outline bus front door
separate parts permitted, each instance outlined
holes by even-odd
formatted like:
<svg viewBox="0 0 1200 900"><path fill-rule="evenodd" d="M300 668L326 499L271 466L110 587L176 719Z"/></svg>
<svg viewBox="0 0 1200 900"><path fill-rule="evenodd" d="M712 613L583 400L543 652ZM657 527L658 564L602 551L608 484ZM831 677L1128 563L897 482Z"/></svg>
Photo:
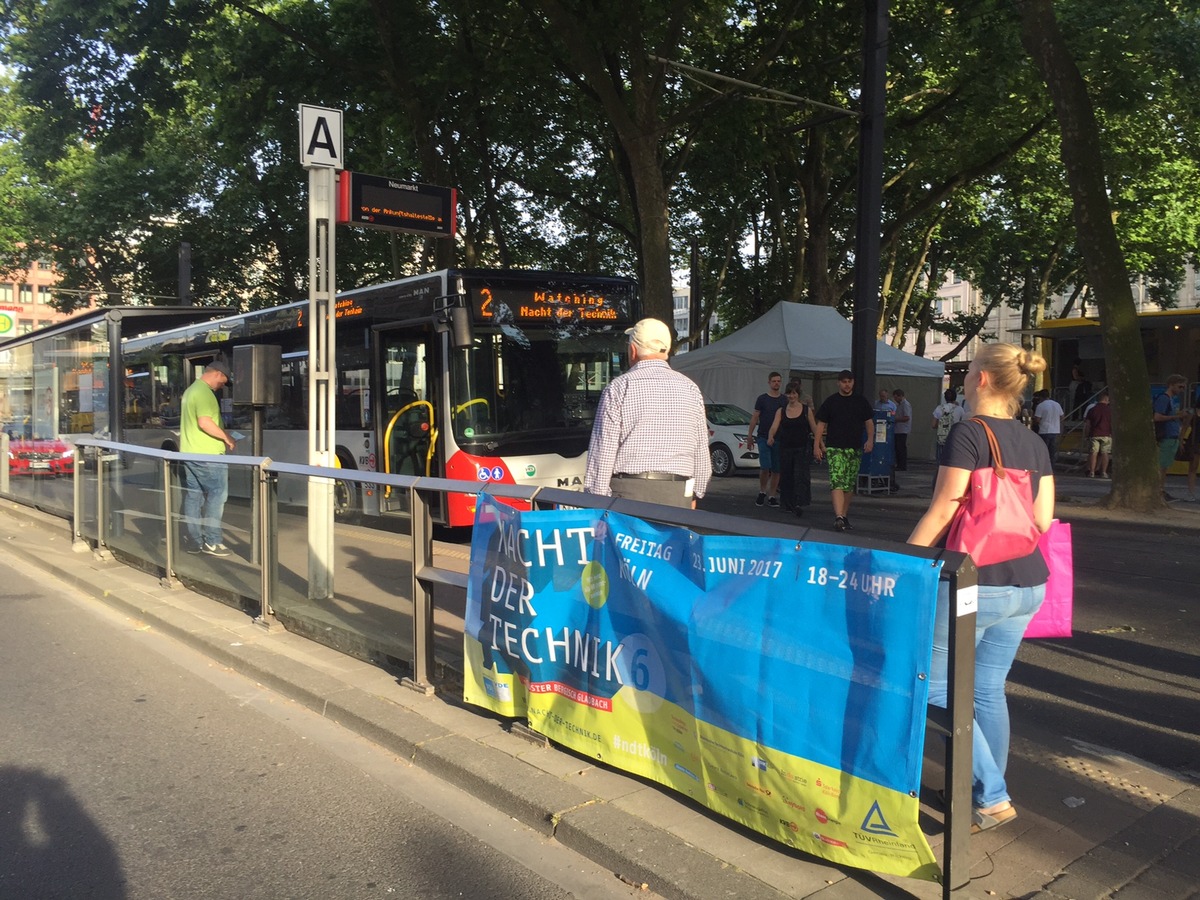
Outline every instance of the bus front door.
<svg viewBox="0 0 1200 900"><path fill-rule="evenodd" d="M440 477L442 473L431 365L432 359L431 336L407 330L379 331L377 336L379 385L381 385L378 446L380 450L378 470L385 474ZM409 515L407 492L385 486L381 492L381 510L382 514Z"/></svg>

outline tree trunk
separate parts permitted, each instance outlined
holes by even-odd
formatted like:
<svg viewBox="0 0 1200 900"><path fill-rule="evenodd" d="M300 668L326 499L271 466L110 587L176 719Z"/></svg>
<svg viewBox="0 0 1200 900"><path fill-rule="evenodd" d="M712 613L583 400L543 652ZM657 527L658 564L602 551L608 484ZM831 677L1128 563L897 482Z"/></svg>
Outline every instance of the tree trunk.
<svg viewBox="0 0 1200 900"><path fill-rule="evenodd" d="M624 149L629 159L630 175L633 185L639 240L643 315L660 319L672 326L674 315L668 221L668 200L656 143L653 139L625 141Z"/></svg>
<svg viewBox="0 0 1200 900"><path fill-rule="evenodd" d="M1095 291L1114 415L1113 489L1107 501L1109 506L1141 511L1162 506L1156 448L1153 438L1148 371L1141 342L1127 268L1114 226L1106 188L1100 130L1086 85L1058 27L1051 0L1013 0L1020 15L1022 42L1046 84L1058 118L1062 140L1061 153L1073 201L1077 238L1090 283Z"/></svg>

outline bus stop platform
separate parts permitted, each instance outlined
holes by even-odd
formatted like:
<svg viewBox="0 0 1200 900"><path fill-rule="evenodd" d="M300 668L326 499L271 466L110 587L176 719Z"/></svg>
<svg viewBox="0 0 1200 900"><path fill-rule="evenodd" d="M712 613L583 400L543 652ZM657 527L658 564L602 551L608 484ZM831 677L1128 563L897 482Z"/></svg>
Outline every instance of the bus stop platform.
<svg viewBox="0 0 1200 900"><path fill-rule="evenodd" d="M790 849L710 813L666 789L513 730L508 721L466 706L451 692L428 696L402 688L396 675L279 628L264 629L239 610L188 591L164 587L157 578L116 561L74 552L66 522L5 501L0 508L0 534L13 565L30 566L128 617L131 629L162 632L287 698L395 753L399 765L417 765L610 870L616 878L668 898L767 900L816 897L843 900L871 897L941 898L941 885L835 866ZM1200 787L1139 761L1017 725L1014 730L1009 775L1020 816L1014 822L972 838L971 882L954 896L1056 900L1200 898ZM927 742L921 825L940 858L943 816L935 799L942 782L937 740Z"/></svg>

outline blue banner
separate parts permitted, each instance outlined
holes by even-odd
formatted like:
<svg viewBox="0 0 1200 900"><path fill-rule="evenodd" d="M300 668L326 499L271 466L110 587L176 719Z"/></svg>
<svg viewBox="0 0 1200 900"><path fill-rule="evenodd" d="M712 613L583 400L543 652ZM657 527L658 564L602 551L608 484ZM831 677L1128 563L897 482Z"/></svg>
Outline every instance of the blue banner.
<svg viewBox="0 0 1200 900"><path fill-rule="evenodd" d="M473 538L465 630L465 700L506 715L527 717L532 728L573 749L663 783L756 830L837 863L936 880L939 870L917 822L932 634L940 564L901 553L794 540L707 535L593 510L518 512L481 493Z"/></svg>

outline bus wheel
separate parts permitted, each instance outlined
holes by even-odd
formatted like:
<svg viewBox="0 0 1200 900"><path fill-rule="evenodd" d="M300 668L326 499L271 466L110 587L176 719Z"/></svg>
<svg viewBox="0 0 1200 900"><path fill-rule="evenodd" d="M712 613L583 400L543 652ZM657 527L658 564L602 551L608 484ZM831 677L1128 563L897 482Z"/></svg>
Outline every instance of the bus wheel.
<svg viewBox="0 0 1200 900"><path fill-rule="evenodd" d="M350 524L358 522L361 517L361 503L358 483L344 480L336 479L334 483L334 511L335 521Z"/></svg>

